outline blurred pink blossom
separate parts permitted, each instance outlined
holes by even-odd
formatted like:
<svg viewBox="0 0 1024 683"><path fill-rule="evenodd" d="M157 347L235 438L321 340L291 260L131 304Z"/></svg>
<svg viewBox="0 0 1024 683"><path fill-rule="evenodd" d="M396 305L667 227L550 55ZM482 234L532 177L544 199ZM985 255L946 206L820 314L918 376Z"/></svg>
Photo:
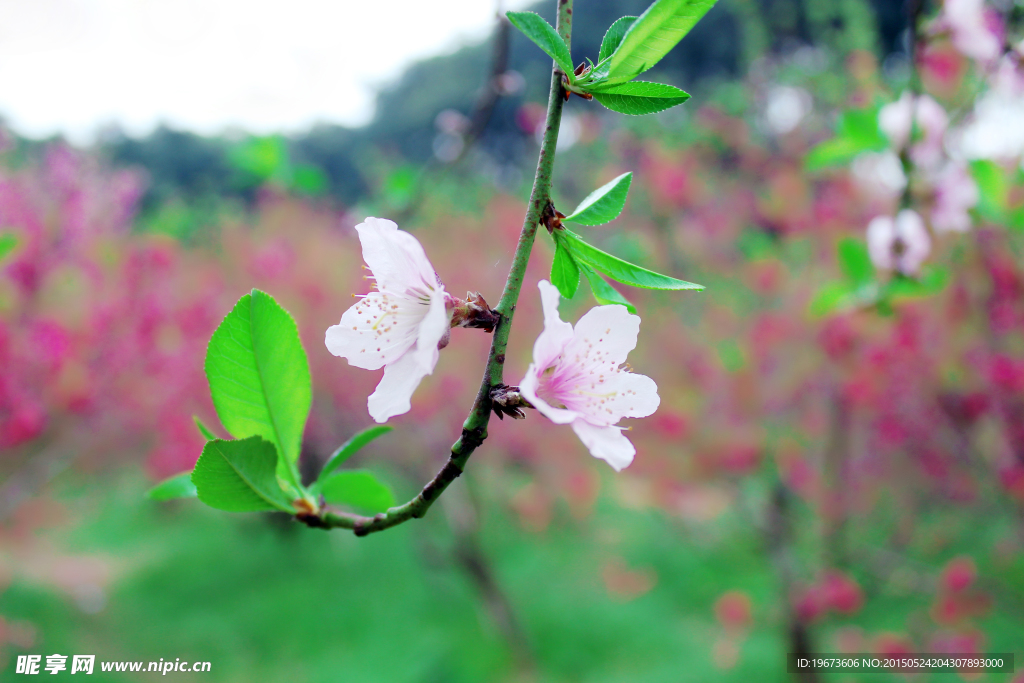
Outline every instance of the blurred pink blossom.
<svg viewBox="0 0 1024 683"><path fill-rule="evenodd" d="M867 230L867 238L870 256L877 269L896 270L906 275L915 275L930 251L931 243L923 220L917 212L906 209L899 212L895 218L888 216L878 216L869 223Z"/></svg>
<svg viewBox="0 0 1024 683"><path fill-rule="evenodd" d="M959 143L960 150L968 158L999 159L1016 159L1024 155L1024 126L1020 125L1024 117L1024 72L1015 57L1007 56L1001 60L991 80L991 87L975 104L973 113L961 132Z"/></svg>
<svg viewBox="0 0 1024 683"><path fill-rule="evenodd" d="M965 232L970 229L972 222L969 210L976 206L980 198L978 188L964 164L949 162L934 178L935 200L931 215L932 228L938 232Z"/></svg>
<svg viewBox="0 0 1024 683"><path fill-rule="evenodd" d="M994 9L985 6L984 0L944 0L942 11L937 22L937 28L949 31L954 45L962 54L981 62L991 62L998 58L1001 51L1003 29L999 15Z"/></svg>
<svg viewBox="0 0 1024 683"><path fill-rule="evenodd" d="M943 157L943 147L944 137L948 124L948 116L942 106L928 95L915 96L906 90L898 100L882 107L879 112L879 127L886 135L896 150L901 150L911 142L914 123L919 128L920 139L914 140L910 152L915 163L924 167L933 167L940 163Z"/></svg>

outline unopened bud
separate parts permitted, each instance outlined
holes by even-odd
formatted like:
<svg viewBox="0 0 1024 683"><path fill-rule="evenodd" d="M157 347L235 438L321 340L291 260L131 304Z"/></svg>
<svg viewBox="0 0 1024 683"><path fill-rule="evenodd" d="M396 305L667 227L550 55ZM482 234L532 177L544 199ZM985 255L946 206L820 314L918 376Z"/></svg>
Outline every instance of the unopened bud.
<svg viewBox="0 0 1024 683"><path fill-rule="evenodd" d="M481 329L491 333L500 319L500 315L491 309L480 293L468 292L466 300L451 297L450 303L454 308L450 327L459 327Z"/></svg>
<svg viewBox="0 0 1024 683"><path fill-rule="evenodd" d="M534 408L522 395L519 387L500 384L491 389L490 396L492 409L499 419L503 419L505 414L515 419L525 419L523 408Z"/></svg>

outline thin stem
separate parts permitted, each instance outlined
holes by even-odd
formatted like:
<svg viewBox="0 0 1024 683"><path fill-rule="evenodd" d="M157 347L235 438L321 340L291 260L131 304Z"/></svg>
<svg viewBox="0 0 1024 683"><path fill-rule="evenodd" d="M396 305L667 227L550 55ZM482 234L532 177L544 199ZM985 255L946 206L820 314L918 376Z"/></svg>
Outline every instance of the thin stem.
<svg viewBox="0 0 1024 683"><path fill-rule="evenodd" d="M556 65L553 69L545 126L534 182L523 226L503 292L495 311L499 315L480 388L463 428L461 436L452 447L449 459L435 477L412 499L404 504L372 517L339 512L324 512L318 515L298 515L298 519L311 527L352 529L357 537L384 530L414 518L423 517L431 505L462 472L470 456L487 437L487 427L491 411L491 389L503 383L503 364L513 317L543 209L549 200L556 145L564 101L561 72ZM556 30L570 46L573 0L558 0Z"/></svg>

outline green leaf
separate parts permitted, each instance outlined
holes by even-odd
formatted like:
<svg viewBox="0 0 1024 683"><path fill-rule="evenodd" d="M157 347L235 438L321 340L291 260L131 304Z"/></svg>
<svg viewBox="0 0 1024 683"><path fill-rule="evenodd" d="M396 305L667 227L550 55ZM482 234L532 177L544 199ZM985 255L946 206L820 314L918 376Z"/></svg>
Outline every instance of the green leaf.
<svg viewBox="0 0 1024 683"><path fill-rule="evenodd" d="M809 173L830 167L845 165L861 152L862 148L853 141L847 138L834 138L825 141L815 146L808 152L804 160L805 168Z"/></svg>
<svg viewBox="0 0 1024 683"><path fill-rule="evenodd" d="M598 62L600 63L612 55L621 43L623 38L628 30L637 19L635 16L624 16L614 22L606 32L602 41L600 48Z"/></svg>
<svg viewBox="0 0 1024 683"><path fill-rule="evenodd" d="M576 207L572 213L562 220L589 226L594 226L607 223L618 217L622 212L630 186L632 178L631 171L617 177L591 193Z"/></svg>
<svg viewBox="0 0 1024 683"><path fill-rule="evenodd" d="M218 438L197 416L193 415L193 420L202 436L206 439L211 440Z"/></svg>
<svg viewBox="0 0 1024 683"><path fill-rule="evenodd" d="M614 304L624 305L630 313L635 314L637 313L635 306L613 287L606 282L588 266L584 264L580 264L580 270L586 278L591 288L592 293L596 301L601 305Z"/></svg>
<svg viewBox="0 0 1024 683"><path fill-rule="evenodd" d="M570 299L574 296L578 288L580 280L580 270L569 253L556 238L556 247L551 270L551 283L556 287L563 298Z"/></svg>
<svg viewBox="0 0 1024 683"><path fill-rule="evenodd" d="M849 280L858 285L873 281L875 277L875 268L871 260L866 244L857 238L847 237L840 241L837 248L839 264L844 274Z"/></svg>
<svg viewBox="0 0 1024 683"><path fill-rule="evenodd" d="M876 281L870 281L857 285L847 281L829 282L821 288L812 300L809 306L809 312L812 317L821 317L838 310L848 309L863 306L876 305L884 298Z"/></svg>
<svg viewBox="0 0 1024 683"><path fill-rule="evenodd" d="M191 480L191 472L187 471L171 477L154 486L147 491L146 496L150 499L160 501L165 501L175 499L197 497L197 491L196 487Z"/></svg>
<svg viewBox="0 0 1024 683"><path fill-rule="evenodd" d="M859 154L870 151L882 151L889 147L888 140L878 126L878 107L870 107L863 109L846 110L839 118L837 125L837 137L823 142L814 147L805 158L805 166L807 170L813 172L827 167L846 164Z"/></svg>
<svg viewBox="0 0 1024 683"><path fill-rule="evenodd" d="M384 425L377 425L368 428L354 435L333 453L320 472L314 487L318 487L335 470L354 454L371 442L382 435L392 431L393 427Z"/></svg>
<svg viewBox="0 0 1024 683"><path fill-rule="evenodd" d="M643 115L658 112L679 105L689 99L690 95L680 89L670 85L640 81L635 81L612 86L595 85L591 92L597 101L610 110L629 115Z"/></svg>
<svg viewBox="0 0 1024 683"><path fill-rule="evenodd" d="M692 28L714 4L717 0L656 0L631 26L626 32L614 53L609 57L608 78L609 83L622 83L631 80L644 71L652 67L666 55Z"/></svg>
<svg viewBox="0 0 1024 683"><path fill-rule="evenodd" d="M507 11L506 15L511 23L553 59L567 76L571 83L574 78L574 70L569 48L553 27L539 15L533 12L523 12Z"/></svg>
<svg viewBox="0 0 1024 683"><path fill-rule="evenodd" d="M1010 183L1004 170L1001 166L989 160L975 160L970 163L970 172L979 189L979 201L977 209L979 214L988 220L999 221L1003 217L1008 205Z"/></svg>
<svg viewBox="0 0 1024 683"><path fill-rule="evenodd" d="M311 382L308 362L293 318L268 294L255 289L243 296L213 334L207 352L205 368L215 408L224 428L234 437L262 436L276 446L282 457L278 463L278 475L300 489L297 462L306 421L311 406Z"/></svg>
<svg viewBox="0 0 1024 683"><path fill-rule="evenodd" d="M212 440L206 444L191 477L201 501L214 508L232 512L265 511L279 510L290 513L294 512L290 501L278 482L276 474L278 453L274 444L257 436L240 440Z"/></svg>
<svg viewBox="0 0 1024 683"><path fill-rule="evenodd" d="M830 282L823 286L813 298L809 306L809 312L812 317L822 317L834 311L850 307L855 299L854 294L854 287L848 282Z"/></svg>
<svg viewBox="0 0 1024 683"><path fill-rule="evenodd" d="M837 124L838 137L846 138L861 151L881 151L889 148L889 141L878 125L879 106L860 109L853 109L845 111L839 118Z"/></svg>
<svg viewBox="0 0 1024 683"><path fill-rule="evenodd" d="M565 229L562 233L565 247L569 249L577 264L585 263L600 272L619 282L640 288L662 290L703 290L704 286L680 280L645 269L608 254L585 242L577 235Z"/></svg>
<svg viewBox="0 0 1024 683"><path fill-rule="evenodd" d="M370 472L363 470L356 470L337 473L324 481L321 486L321 491L326 502L330 504L355 507L374 514L385 511L395 505L395 498L388 486L382 483Z"/></svg>
<svg viewBox="0 0 1024 683"><path fill-rule="evenodd" d="M896 300L915 299L927 297L941 292L949 282L950 277L947 269L935 265L924 268L919 278L913 278L901 275L894 276L883 290L883 296Z"/></svg>
<svg viewBox="0 0 1024 683"><path fill-rule="evenodd" d="M16 235L11 232L5 232L0 235L0 261L6 258L18 245L18 239Z"/></svg>

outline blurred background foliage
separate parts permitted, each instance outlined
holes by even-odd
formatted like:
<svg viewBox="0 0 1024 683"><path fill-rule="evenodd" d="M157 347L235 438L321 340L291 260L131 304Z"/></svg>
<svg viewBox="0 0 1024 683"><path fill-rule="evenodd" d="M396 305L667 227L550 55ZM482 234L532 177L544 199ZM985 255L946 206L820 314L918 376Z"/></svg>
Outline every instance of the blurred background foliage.
<svg viewBox="0 0 1024 683"><path fill-rule="evenodd" d="M418 236L450 292L477 290L496 300L518 236L536 154L551 63L522 37L499 27L492 41L414 65L380 94L375 119L362 130L320 125L302 135L205 137L164 127L138 140L110 130L88 151L3 133L0 150L0 573L0 677L13 679L12 659L20 653L96 654L99 660L189 659L212 662L211 681L784 681L786 652L1011 652L1024 654L1024 277L1021 227L1002 220L1023 204L1019 172L1000 175L970 234L944 237L931 258L945 274L936 287L886 306L811 307L827 283L858 275L841 247L885 207L844 168L807 169L807 152L831 135L839 111L894 100L909 80L904 9L889 0L723 0L651 75L694 94L688 105L653 117L625 118L574 97L567 105L556 169L555 201L563 210L618 173L635 172L625 215L586 237L614 254L708 286L703 294L630 292L644 321L632 365L659 382L661 409L633 427L637 461L620 476L586 454L573 435L531 413L526 423L499 422L462 477L424 519L367 539L312 530L273 515L227 515L190 501L160 504L142 498L154 480L190 468L203 445L191 415L216 425L201 366L209 335L239 296L255 286L271 293L294 315L311 361L315 398L301 458L308 475L349 435L369 423L364 401L378 379L329 355L320 340L364 285L353 225L369 214L393 218ZM471 402L489 341L485 334L457 329L435 372L414 395L412 411L355 459L408 498L439 468ZM618 16L642 12L646 0L578 1L574 24L574 58L594 57L605 28ZM541 318L533 285L524 289L505 371L512 382L524 373ZM925 75L951 111L971 105L979 79L961 62ZM540 235L527 281L547 277L552 242ZM1020 681L1012 675L935 674L921 680ZM573 321L593 304L582 289L562 312ZM820 675L802 680L897 680L875 675ZM96 671L96 680L149 679Z"/></svg>

